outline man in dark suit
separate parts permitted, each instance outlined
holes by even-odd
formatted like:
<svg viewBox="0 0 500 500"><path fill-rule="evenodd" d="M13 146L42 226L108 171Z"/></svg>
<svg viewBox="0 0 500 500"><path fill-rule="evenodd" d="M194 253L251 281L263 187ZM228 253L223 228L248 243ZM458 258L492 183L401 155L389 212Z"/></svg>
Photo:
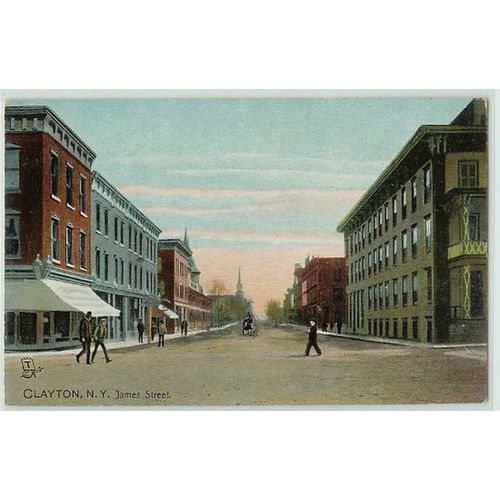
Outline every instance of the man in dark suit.
<svg viewBox="0 0 500 500"><path fill-rule="evenodd" d="M82 349L76 356L76 360L78 364L80 362L80 358L85 352L86 356L86 364L91 364L90 359L90 352L92 339L91 324L92 313L89 310L84 317L80 322L79 329L80 342L82 343Z"/></svg>
<svg viewBox="0 0 500 500"><path fill-rule="evenodd" d="M142 319L139 319L139 321L137 325L138 337L138 341L139 343L143 343L143 338L145 327L144 323L143 323Z"/></svg>
<svg viewBox="0 0 500 500"><path fill-rule="evenodd" d="M317 343L317 328L315 320L311 320L310 323L309 335L308 342L306 347L305 356L309 356L309 354L311 347L314 347L315 351L319 357L322 353Z"/></svg>

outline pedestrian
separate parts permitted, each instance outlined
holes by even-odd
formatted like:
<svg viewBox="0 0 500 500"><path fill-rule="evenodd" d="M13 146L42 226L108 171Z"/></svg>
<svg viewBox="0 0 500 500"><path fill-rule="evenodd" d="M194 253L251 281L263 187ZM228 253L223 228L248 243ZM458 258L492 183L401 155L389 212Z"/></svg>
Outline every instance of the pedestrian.
<svg viewBox="0 0 500 500"><path fill-rule="evenodd" d="M341 334L342 323L341 320L338 320L337 323L337 333L340 334Z"/></svg>
<svg viewBox="0 0 500 500"><path fill-rule="evenodd" d="M78 364L80 362L80 358L85 352L86 356L86 364L91 364L90 359L90 353L92 337L91 330L91 324L92 312L89 310L81 320L79 326L79 337L82 344L82 349L76 356L76 360Z"/></svg>
<svg viewBox="0 0 500 500"><path fill-rule="evenodd" d="M165 346L164 342L164 338L166 333L166 328L164 323L163 320L161 320L159 325L158 332L158 347Z"/></svg>
<svg viewBox="0 0 500 500"><path fill-rule="evenodd" d="M113 361L109 357L104 343L104 339L107 338L108 329L107 327L107 323L106 319L102 318L99 323L94 332L94 339L95 345L94 350L92 354L91 362L94 363L94 362L98 348L101 347L105 357L107 363Z"/></svg>
<svg viewBox="0 0 500 500"><path fill-rule="evenodd" d="M145 328L145 326L141 318L139 321L137 325L138 337L138 341L139 343L143 343L143 336Z"/></svg>
<svg viewBox="0 0 500 500"><path fill-rule="evenodd" d="M185 318L184 323L184 336L187 336L188 332L188 322Z"/></svg>
<svg viewBox="0 0 500 500"><path fill-rule="evenodd" d="M309 354L311 347L314 347L318 356L321 356L322 353L317 343L317 328L315 320L311 320L310 323L310 327L308 335L309 335L308 342L306 347L305 356L309 356Z"/></svg>
<svg viewBox="0 0 500 500"><path fill-rule="evenodd" d="M329 325L329 330L333 332L334 328L334 325L333 320L330 320Z"/></svg>

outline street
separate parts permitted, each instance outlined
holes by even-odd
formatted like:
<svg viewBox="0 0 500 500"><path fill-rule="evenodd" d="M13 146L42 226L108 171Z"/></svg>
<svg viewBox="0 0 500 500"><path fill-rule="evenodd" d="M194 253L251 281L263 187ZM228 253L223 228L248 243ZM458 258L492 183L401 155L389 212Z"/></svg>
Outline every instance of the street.
<svg viewBox="0 0 500 500"><path fill-rule="evenodd" d="M173 406L192 405L301 405L479 403L487 399L487 369L486 350L440 349L386 345L319 335L318 342L324 354L320 357L303 355L307 339L306 328L258 326L257 336L242 336L237 328L166 341L166 347L159 348L154 344L109 351L113 361L106 365L103 354L99 351L94 365L86 365L83 358L78 365L73 354L36 356L33 360L40 371L32 378L22 378L21 357L5 357L5 391L7 404L44 406L61 405L169 405Z"/></svg>

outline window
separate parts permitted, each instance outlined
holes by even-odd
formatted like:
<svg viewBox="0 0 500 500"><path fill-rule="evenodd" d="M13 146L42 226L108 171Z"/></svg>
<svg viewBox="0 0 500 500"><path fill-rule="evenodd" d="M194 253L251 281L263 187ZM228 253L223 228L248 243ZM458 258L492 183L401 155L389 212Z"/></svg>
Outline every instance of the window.
<svg viewBox="0 0 500 500"><path fill-rule="evenodd" d="M389 246L389 242L387 241L384 246L385 250L385 267L387 268L389 264L389 257L390 251Z"/></svg>
<svg viewBox="0 0 500 500"><path fill-rule="evenodd" d="M123 245L124 245L124 228L125 224L124 221L120 221L120 244Z"/></svg>
<svg viewBox="0 0 500 500"><path fill-rule="evenodd" d="M130 223L129 222L128 229L128 233L129 249L132 250L132 227Z"/></svg>
<svg viewBox="0 0 500 500"><path fill-rule="evenodd" d="M114 240L117 244L119 240L119 221L118 217L115 216L114 219Z"/></svg>
<svg viewBox="0 0 500 500"><path fill-rule="evenodd" d="M377 330L378 324L378 323L376 319L374 319L373 326L373 332L374 336L377 336L378 334Z"/></svg>
<svg viewBox="0 0 500 500"><path fill-rule="evenodd" d="M143 253L143 235L142 231L139 235L139 253L142 257Z"/></svg>
<svg viewBox="0 0 500 500"><path fill-rule="evenodd" d="M382 270L383 254L383 248L384 247L380 246L378 248L378 270L380 271Z"/></svg>
<svg viewBox="0 0 500 500"><path fill-rule="evenodd" d="M418 317L414 317L413 319L412 317L412 336L414 340L417 340L418 338Z"/></svg>
<svg viewBox="0 0 500 500"><path fill-rule="evenodd" d="M373 239L375 240L377 237L377 217L375 214L373 217Z"/></svg>
<svg viewBox="0 0 500 500"><path fill-rule="evenodd" d="M396 265L397 263L398 244L398 238L396 235L392 240L392 249L393 261L393 265Z"/></svg>
<svg viewBox="0 0 500 500"><path fill-rule="evenodd" d="M95 213L96 221L96 229L99 233L101 230L101 205L100 203L96 203L96 209Z"/></svg>
<svg viewBox="0 0 500 500"><path fill-rule="evenodd" d="M384 299L383 285L381 282L378 286L378 291L379 309L382 310L383 308L383 297Z"/></svg>
<svg viewBox="0 0 500 500"><path fill-rule="evenodd" d="M398 319L393 319L393 337L398 337Z"/></svg>
<svg viewBox="0 0 500 500"><path fill-rule="evenodd" d="M56 197L58 197L58 193L59 167L59 161L57 155L51 151L50 156L50 167L51 189L51 194Z"/></svg>
<svg viewBox="0 0 500 500"><path fill-rule="evenodd" d="M405 220L407 216L407 192L406 187L404 187L401 189L401 193L402 213L402 220Z"/></svg>
<svg viewBox="0 0 500 500"><path fill-rule="evenodd" d="M427 302L430 303L432 302L432 267L428 267L424 270L426 270L427 293Z"/></svg>
<svg viewBox="0 0 500 500"><path fill-rule="evenodd" d="M123 285L124 283L124 260L122 257L120 260L120 284Z"/></svg>
<svg viewBox="0 0 500 500"><path fill-rule="evenodd" d="M139 276L140 279L139 282L139 287L142 291L143 285L143 269L141 266Z"/></svg>
<svg viewBox="0 0 500 500"><path fill-rule="evenodd" d="M364 255L362 258L362 266L361 270L362 274L362 279L365 279L366 260L366 258Z"/></svg>
<svg viewBox="0 0 500 500"><path fill-rule="evenodd" d="M372 240L372 221L371 217L368 221L368 243L370 244Z"/></svg>
<svg viewBox="0 0 500 500"><path fill-rule="evenodd" d="M372 254L370 251L368 254L368 276L372 275L371 274L372 268Z"/></svg>
<svg viewBox="0 0 500 500"><path fill-rule="evenodd" d="M479 241L479 213L470 213L468 217L468 236L470 241Z"/></svg>
<svg viewBox="0 0 500 500"><path fill-rule="evenodd" d="M20 188L19 167L20 163L19 159L20 155L20 147L13 145L6 145L5 152L5 187L6 191L13 190L19 190Z"/></svg>
<svg viewBox="0 0 500 500"><path fill-rule="evenodd" d="M368 309L369 311L372 307L372 288L370 285L368 288Z"/></svg>
<svg viewBox="0 0 500 500"><path fill-rule="evenodd" d="M390 333L390 323L389 319L385 319L385 336L388 337L389 337Z"/></svg>
<svg viewBox="0 0 500 500"><path fill-rule="evenodd" d="M402 304L404 307L408 305L408 275L404 275L402 278Z"/></svg>
<svg viewBox="0 0 500 500"><path fill-rule="evenodd" d="M117 256L115 254L114 259L114 278L117 284L119 281L119 260Z"/></svg>
<svg viewBox="0 0 500 500"><path fill-rule="evenodd" d="M424 219L424 232L425 246L426 252L430 252L431 251L432 239L431 240L432 228L431 215L427 215Z"/></svg>
<svg viewBox="0 0 500 500"><path fill-rule="evenodd" d="M86 235L84 232L80 232L80 268L85 269L86 269L87 265L86 264Z"/></svg>
<svg viewBox="0 0 500 500"><path fill-rule="evenodd" d="M372 335L372 320L370 319L368 319L368 334L371 335Z"/></svg>
<svg viewBox="0 0 500 500"><path fill-rule="evenodd" d="M79 209L82 214L86 214L86 179L83 175L80 178L80 182L79 203Z"/></svg>
<svg viewBox="0 0 500 500"><path fill-rule="evenodd" d="M66 263L72 265L73 265L73 229L71 226L67 226L66 231Z"/></svg>
<svg viewBox="0 0 500 500"><path fill-rule="evenodd" d="M59 220L55 218L51 218L51 256L52 260L59 261Z"/></svg>
<svg viewBox="0 0 500 500"><path fill-rule="evenodd" d="M413 272L412 275L412 302L415 306L418 302L418 277L417 272Z"/></svg>
<svg viewBox="0 0 500 500"><path fill-rule="evenodd" d="M131 286L132 286L132 264L133 263L129 262L128 271L128 285Z"/></svg>
<svg viewBox="0 0 500 500"><path fill-rule="evenodd" d="M388 231L389 227L389 204L387 201L384 206L384 227L385 231Z"/></svg>
<svg viewBox="0 0 500 500"><path fill-rule="evenodd" d="M408 321L406 318L402 320L402 336L404 339L408 338Z"/></svg>
<svg viewBox="0 0 500 500"><path fill-rule="evenodd" d="M109 254L105 253L104 256L104 279L105 281L109 281Z"/></svg>
<svg viewBox="0 0 500 500"><path fill-rule="evenodd" d="M138 253L137 252L137 230L138 229L134 228L134 252Z"/></svg>
<svg viewBox="0 0 500 500"><path fill-rule="evenodd" d="M366 232L366 227L364 224L362 227L362 246L363 250L365 248Z"/></svg>
<svg viewBox="0 0 500 500"><path fill-rule="evenodd" d="M386 281L384 285L385 303L385 305L384 303L386 309L389 308L389 281Z"/></svg>
<svg viewBox="0 0 500 500"><path fill-rule="evenodd" d="M418 226L419 225L415 224L411 226L411 242L412 254L412 258L414 258L417 256L418 246Z"/></svg>
<svg viewBox="0 0 500 500"><path fill-rule="evenodd" d="M459 161L458 164L459 187L478 187L478 161Z"/></svg>
<svg viewBox="0 0 500 500"><path fill-rule="evenodd" d="M100 249L96 248L95 253L95 270L97 278L99 278L100 280L101 274L101 253Z"/></svg>
<svg viewBox="0 0 500 500"><path fill-rule="evenodd" d="M397 214L398 210L397 205L398 205L397 200L397 196L393 196L392 199L392 222L393 226L396 226L397 222Z"/></svg>
<svg viewBox="0 0 500 500"><path fill-rule="evenodd" d="M73 167L68 164L66 164L66 203L71 206L73 206Z"/></svg>
<svg viewBox="0 0 500 500"><path fill-rule="evenodd" d="M109 234L109 213L108 209L105 209L104 212L104 232L105 236L108 236Z"/></svg>
<svg viewBox="0 0 500 500"><path fill-rule="evenodd" d="M404 230L401 235L402 241L402 262L406 262L407 260L407 232L408 231Z"/></svg>
<svg viewBox="0 0 500 500"><path fill-rule="evenodd" d="M393 306L396 307L397 307L398 303L399 285L399 281L397 278L392 280L393 298Z"/></svg>
<svg viewBox="0 0 500 500"><path fill-rule="evenodd" d="M382 235L383 220L383 216L382 209L379 209L378 216L378 220L379 226L378 231L379 229L379 235Z"/></svg>
<svg viewBox="0 0 500 500"><path fill-rule="evenodd" d="M137 277L138 279L138 272L137 274L138 268L137 270L137 265L135 265L134 268L134 288L137 288L137 284L138 282Z"/></svg>
<svg viewBox="0 0 500 500"><path fill-rule="evenodd" d="M6 215L5 220L5 258L20 258L20 220L19 215Z"/></svg>
<svg viewBox="0 0 500 500"><path fill-rule="evenodd" d="M411 179L411 209L412 213L416 211L417 205L417 184L416 177L415 177Z"/></svg>
<svg viewBox="0 0 500 500"><path fill-rule="evenodd" d="M483 300L483 280L482 271L471 271L471 278L471 316L474 317L482 316L484 307Z"/></svg>
<svg viewBox="0 0 500 500"><path fill-rule="evenodd" d="M423 200L424 204L429 202L431 197L431 171L430 166L426 166L423 170Z"/></svg>
<svg viewBox="0 0 500 500"><path fill-rule="evenodd" d="M337 281L341 281L342 277L342 269L340 268L335 268L334 273L334 280Z"/></svg>

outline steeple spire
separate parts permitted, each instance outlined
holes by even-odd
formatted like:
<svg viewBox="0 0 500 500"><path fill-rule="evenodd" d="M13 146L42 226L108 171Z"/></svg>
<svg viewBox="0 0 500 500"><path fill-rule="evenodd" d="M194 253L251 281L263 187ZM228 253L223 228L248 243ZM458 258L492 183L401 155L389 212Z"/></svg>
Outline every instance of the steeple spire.
<svg viewBox="0 0 500 500"><path fill-rule="evenodd" d="M187 231L187 227L185 227L184 240L185 245L190 249L190 245Z"/></svg>
<svg viewBox="0 0 500 500"><path fill-rule="evenodd" d="M243 295L243 285L241 279L241 268L239 268L238 275L238 280L236 290L236 294L239 295Z"/></svg>

